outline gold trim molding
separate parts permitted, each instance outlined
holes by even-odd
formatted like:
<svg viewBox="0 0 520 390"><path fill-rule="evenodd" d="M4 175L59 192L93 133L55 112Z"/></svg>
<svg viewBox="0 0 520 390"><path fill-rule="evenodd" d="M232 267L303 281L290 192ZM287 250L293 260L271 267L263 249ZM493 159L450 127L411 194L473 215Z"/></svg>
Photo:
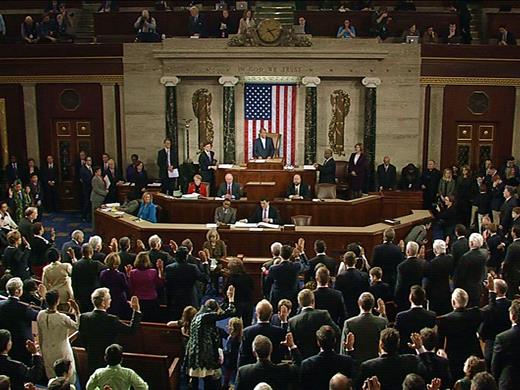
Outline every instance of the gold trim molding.
<svg viewBox="0 0 520 390"><path fill-rule="evenodd" d="M124 84L124 75L26 75L24 76L0 76L0 84L17 84L58 83L99 83Z"/></svg>
<svg viewBox="0 0 520 390"><path fill-rule="evenodd" d="M8 165L9 159L8 135L7 128L7 121L6 102L6 98L0 98L0 137L2 145L1 146L1 151L3 162Z"/></svg>
<svg viewBox="0 0 520 390"><path fill-rule="evenodd" d="M420 76L420 84L423 85L478 85L501 86L509 86L520 87L520 78L499 78L477 77L449 77L427 76Z"/></svg>

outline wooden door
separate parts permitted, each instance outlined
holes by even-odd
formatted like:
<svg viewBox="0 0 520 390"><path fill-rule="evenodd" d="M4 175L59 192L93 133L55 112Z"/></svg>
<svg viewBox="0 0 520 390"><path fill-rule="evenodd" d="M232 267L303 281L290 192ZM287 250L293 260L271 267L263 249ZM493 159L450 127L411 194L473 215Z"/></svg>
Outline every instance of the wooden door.
<svg viewBox="0 0 520 390"><path fill-rule="evenodd" d="M493 145L496 138L497 127L494 123L480 122L466 122L457 124L456 133L456 162L459 167L463 165L469 165L474 173L483 167L485 160L489 159L494 161L494 150Z"/></svg>
<svg viewBox="0 0 520 390"><path fill-rule="evenodd" d="M97 156L101 154L103 150L98 150L99 146L94 142L92 122L87 119L53 119L54 138L52 141L52 153L56 160L59 172L61 210L76 210L80 208L79 202L81 189L76 170L76 164L79 159L79 152L83 150L90 156Z"/></svg>

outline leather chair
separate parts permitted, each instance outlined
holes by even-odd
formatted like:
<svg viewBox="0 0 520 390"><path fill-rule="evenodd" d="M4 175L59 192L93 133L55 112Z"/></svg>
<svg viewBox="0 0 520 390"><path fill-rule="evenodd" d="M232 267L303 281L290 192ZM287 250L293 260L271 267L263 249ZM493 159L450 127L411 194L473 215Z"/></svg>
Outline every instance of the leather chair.
<svg viewBox="0 0 520 390"><path fill-rule="evenodd" d="M274 157L277 158L279 158L280 152L279 154L280 144L280 134L274 133L267 133L267 137L272 139L274 145L275 151Z"/></svg>
<svg viewBox="0 0 520 390"><path fill-rule="evenodd" d="M319 199L336 199L336 184L324 183L319 183L321 184L316 184L315 188L316 192L316 197Z"/></svg>
<svg viewBox="0 0 520 390"><path fill-rule="evenodd" d="M336 179L336 187L337 197L341 199L345 199L345 200L349 199L349 191L350 189L348 181L348 162L343 160L336 160L336 171L335 175Z"/></svg>
<svg viewBox="0 0 520 390"><path fill-rule="evenodd" d="M209 195L207 196L211 196L211 186L209 182L202 182L202 183L205 187L206 189L206 193Z"/></svg>
<svg viewBox="0 0 520 390"><path fill-rule="evenodd" d="M311 224L312 219L312 215L294 215L296 216L292 216L291 219L292 223L297 226L310 226Z"/></svg>
<svg viewBox="0 0 520 390"><path fill-rule="evenodd" d="M159 205L156 204L156 215L157 223L159 223L163 222L163 208Z"/></svg>

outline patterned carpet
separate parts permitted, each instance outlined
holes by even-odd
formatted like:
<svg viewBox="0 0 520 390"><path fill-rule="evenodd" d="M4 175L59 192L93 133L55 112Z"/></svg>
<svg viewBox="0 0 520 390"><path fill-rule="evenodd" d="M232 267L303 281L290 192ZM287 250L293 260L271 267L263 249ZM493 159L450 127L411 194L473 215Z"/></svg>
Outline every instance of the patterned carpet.
<svg viewBox="0 0 520 390"><path fill-rule="evenodd" d="M92 224L81 221L81 216L79 212L60 212L56 213L43 213L42 222L47 232L52 226L56 232L56 247L61 249L64 242L69 241L72 231L79 229L85 233L85 242L93 233Z"/></svg>

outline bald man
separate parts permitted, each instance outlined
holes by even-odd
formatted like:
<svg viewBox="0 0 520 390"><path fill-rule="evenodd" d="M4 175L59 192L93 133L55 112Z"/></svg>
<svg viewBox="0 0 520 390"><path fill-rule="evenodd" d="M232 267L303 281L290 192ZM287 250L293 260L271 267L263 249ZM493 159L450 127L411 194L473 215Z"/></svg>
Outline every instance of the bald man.
<svg viewBox="0 0 520 390"><path fill-rule="evenodd" d="M240 199L240 184L234 182L233 174L227 173L225 176L225 182L221 184L217 192L217 197L223 197L227 199Z"/></svg>
<svg viewBox="0 0 520 390"><path fill-rule="evenodd" d="M376 180L376 187L379 191L388 190L394 190L396 187L396 167L390 163L390 157L386 155L383 159L383 164L381 164L377 167Z"/></svg>
<svg viewBox="0 0 520 390"><path fill-rule="evenodd" d="M340 373L336 373L331 379L329 383L329 390L352 390L352 388L351 381L344 375Z"/></svg>

